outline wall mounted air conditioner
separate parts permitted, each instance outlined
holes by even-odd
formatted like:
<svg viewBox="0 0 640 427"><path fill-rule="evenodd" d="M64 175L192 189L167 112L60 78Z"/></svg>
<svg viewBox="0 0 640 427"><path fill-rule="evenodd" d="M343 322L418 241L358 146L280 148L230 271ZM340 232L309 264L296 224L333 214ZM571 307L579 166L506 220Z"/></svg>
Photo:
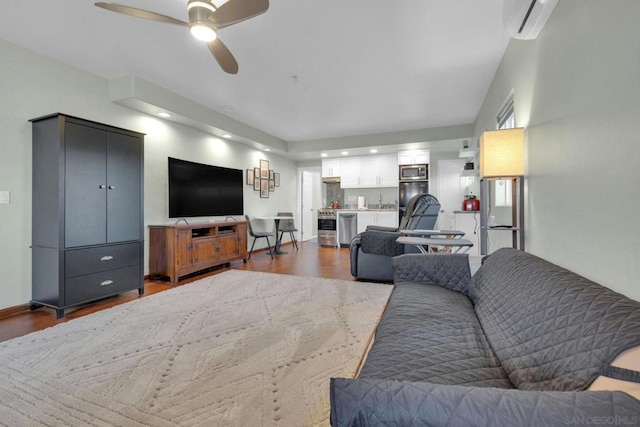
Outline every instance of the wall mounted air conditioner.
<svg viewBox="0 0 640 427"><path fill-rule="evenodd" d="M517 39L528 40L534 39L538 36L559 0L504 0L503 9L503 21L506 29L510 36Z"/></svg>

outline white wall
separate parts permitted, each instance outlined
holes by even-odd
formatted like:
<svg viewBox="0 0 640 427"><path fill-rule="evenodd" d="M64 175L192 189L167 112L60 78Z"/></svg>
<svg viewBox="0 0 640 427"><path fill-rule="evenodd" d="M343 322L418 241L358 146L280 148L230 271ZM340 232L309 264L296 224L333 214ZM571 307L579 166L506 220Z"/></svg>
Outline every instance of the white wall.
<svg viewBox="0 0 640 427"><path fill-rule="evenodd" d="M293 162L275 155L257 151L239 143L218 139L196 130L151 117L108 101L108 82L102 78L68 66L0 40L0 155L0 190L11 190L11 204L0 206L0 309L25 304L31 299L31 158L31 125L29 119L55 112L60 112L140 132L146 133L145 144L145 224L169 223L167 201L167 156L193 161L241 169L252 168L259 165L259 159L270 160L270 167L281 174L281 186L271 193L269 199L263 199L249 186L245 186L244 199L245 213L252 215L270 215L282 210L296 211L296 168ZM149 262L145 255L145 272ZM144 252L148 255L148 243Z"/></svg>
<svg viewBox="0 0 640 427"><path fill-rule="evenodd" d="M640 33L637 29L637 18L640 14L640 3L636 0L564 0L559 3L539 38L534 41L511 41L476 121L476 134L495 127L495 114L513 88L517 126L526 127L526 250L565 267L640 301L640 221L636 218L640 208L637 179L640 148L638 121L640 117Z"/></svg>

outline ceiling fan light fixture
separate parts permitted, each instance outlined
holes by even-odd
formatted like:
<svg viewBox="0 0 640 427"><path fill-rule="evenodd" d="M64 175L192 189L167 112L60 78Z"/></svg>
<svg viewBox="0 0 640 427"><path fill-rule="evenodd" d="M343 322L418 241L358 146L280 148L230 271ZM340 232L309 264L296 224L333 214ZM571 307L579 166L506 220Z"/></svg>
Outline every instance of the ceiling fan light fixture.
<svg viewBox="0 0 640 427"><path fill-rule="evenodd" d="M214 29L207 25L202 23L195 23L190 26L190 30L193 36L199 40L206 42L214 41L218 37Z"/></svg>
<svg viewBox="0 0 640 427"><path fill-rule="evenodd" d="M212 3L206 1L202 1L194 0L196 1L191 1L188 3L187 10L190 10L195 7L202 7L208 9L212 12L215 12L216 8L215 7Z"/></svg>

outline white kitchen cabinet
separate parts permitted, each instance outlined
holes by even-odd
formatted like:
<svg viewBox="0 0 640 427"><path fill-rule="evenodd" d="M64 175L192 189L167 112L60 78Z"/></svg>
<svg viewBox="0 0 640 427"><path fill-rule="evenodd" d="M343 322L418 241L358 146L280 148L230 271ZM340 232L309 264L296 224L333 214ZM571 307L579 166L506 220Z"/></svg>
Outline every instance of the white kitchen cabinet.
<svg viewBox="0 0 640 427"><path fill-rule="evenodd" d="M385 155L381 156L375 156L355 157L342 159L341 168L342 166L341 184L342 188L365 188L394 187L398 187L398 169L397 160L395 155Z"/></svg>
<svg viewBox="0 0 640 427"><path fill-rule="evenodd" d="M341 177L341 159L322 159L322 177Z"/></svg>
<svg viewBox="0 0 640 427"><path fill-rule="evenodd" d="M375 224L375 215L373 211L362 211L357 213L357 232L360 233L366 230L367 226Z"/></svg>
<svg viewBox="0 0 640 427"><path fill-rule="evenodd" d="M399 174L398 163L397 159L395 155L390 155L386 156L380 156L380 162L379 183L381 187L398 187Z"/></svg>
<svg viewBox="0 0 640 427"><path fill-rule="evenodd" d="M371 211L358 211L357 222L357 227L358 233L365 231L368 225L372 225L396 228L398 227L398 211L379 211L373 210Z"/></svg>
<svg viewBox="0 0 640 427"><path fill-rule="evenodd" d="M407 150L398 152L398 164L401 165L424 164L428 164L430 159L430 153L428 149L422 149L418 150Z"/></svg>
<svg viewBox="0 0 640 427"><path fill-rule="evenodd" d="M371 156L367 157L363 157L361 161L361 172L360 187L375 187L379 186L379 177L380 161L377 156Z"/></svg>
<svg viewBox="0 0 640 427"><path fill-rule="evenodd" d="M361 157L350 157L341 159L340 168L341 166L341 188L360 188L360 178L362 167Z"/></svg>

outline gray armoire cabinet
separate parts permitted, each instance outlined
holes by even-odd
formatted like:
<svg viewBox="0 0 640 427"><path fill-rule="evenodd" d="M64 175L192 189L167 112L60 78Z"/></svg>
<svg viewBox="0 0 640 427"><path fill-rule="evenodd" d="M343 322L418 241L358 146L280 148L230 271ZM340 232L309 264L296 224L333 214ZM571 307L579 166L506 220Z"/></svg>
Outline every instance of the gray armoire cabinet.
<svg viewBox="0 0 640 427"><path fill-rule="evenodd" d="M140 294L144 293L143 265L143 134L138 133L58 113L32 120L33 140L32 288L31 309L44 305L56 309L57 318L63 317L65 308L138 288Z"/></svg>

